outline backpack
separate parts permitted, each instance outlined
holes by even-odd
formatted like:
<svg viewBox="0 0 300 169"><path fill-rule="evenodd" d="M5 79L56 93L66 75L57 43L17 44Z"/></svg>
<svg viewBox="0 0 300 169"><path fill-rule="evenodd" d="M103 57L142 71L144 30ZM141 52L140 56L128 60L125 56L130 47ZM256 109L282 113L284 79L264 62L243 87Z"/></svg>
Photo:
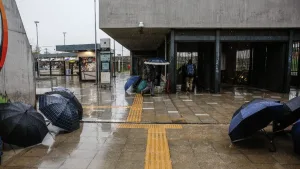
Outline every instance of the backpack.
<svg viewBox="0 0 300 169"><path fill-rule="evenodd" d="M187 75L190 76L194 76L195 70L194 69L194 65L192 64L188 64L187 67Z"/></svg>

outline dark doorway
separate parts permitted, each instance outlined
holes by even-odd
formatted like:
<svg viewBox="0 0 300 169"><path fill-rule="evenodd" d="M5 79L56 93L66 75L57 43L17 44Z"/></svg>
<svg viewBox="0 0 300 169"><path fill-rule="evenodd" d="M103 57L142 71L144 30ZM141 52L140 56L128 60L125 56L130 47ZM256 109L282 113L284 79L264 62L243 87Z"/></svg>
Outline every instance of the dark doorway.
<svg viewBox="0 0 300 169"><path fill-rule="evenodd" d="M185 90L186 86L186 81L185 77L186 77L185 71L186 69L186 65L191 58L193 63L196 67L196 76L194 79L194 87L197 87L197 90L200 91L206 90L209 91L212 89L213 82L214 60L215 43L211 42L194 42L192 43L186 42L184 43L177 43L177 70L176 74L177 78L177 84L181 86L181 90Z"/></svg>
<svg viewBox="0 0 300 169"><path fill-rule="evenodd" d="M225 69L222 69L222 81L224 84L236 86L242 85L246 85L277 92L283 92L284 88L284 75L286 62L285 62L287 55L287 43L278 42L268 43L257 42L247 43L237 43L232 42L228 43L222 43L222 53L221 62L225 60Z"/></svg>
<svg viewBox="0 0 300 169"><path fill-rule="evenodd" d="M294 42L293 45L292 63L291 66L291 85L297 87L299 87L300 85L300 72L299 74L300 66L299 62L300 52L300 42L298 41L296 42Z"/></svg>

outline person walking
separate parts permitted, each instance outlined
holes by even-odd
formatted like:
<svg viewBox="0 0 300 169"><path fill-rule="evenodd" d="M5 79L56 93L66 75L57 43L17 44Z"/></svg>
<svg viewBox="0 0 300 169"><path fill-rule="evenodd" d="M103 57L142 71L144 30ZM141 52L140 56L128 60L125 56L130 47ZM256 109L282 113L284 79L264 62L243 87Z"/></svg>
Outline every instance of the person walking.
<svg viewBox="0 0 300 169"><path fill-rule="evenodd" d="M191 58L186 66L186 92L192 92L193 87L193 83L195 75L196 70L195 72L196 67L195 66L192 62L192 60Z"/></svg>

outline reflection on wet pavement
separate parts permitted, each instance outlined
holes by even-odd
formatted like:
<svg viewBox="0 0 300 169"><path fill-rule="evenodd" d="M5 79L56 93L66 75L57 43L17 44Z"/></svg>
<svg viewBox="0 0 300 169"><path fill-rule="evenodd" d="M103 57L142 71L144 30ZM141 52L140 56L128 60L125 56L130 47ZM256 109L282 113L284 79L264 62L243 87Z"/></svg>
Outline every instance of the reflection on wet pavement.
<svg viewBox="0 0 300 169"><path fill-rule="evenodd" d="M84 118L80 129L72 133L48 135L43 144L24 149L17 149L4 152L4 164L1 169L17 169L21 168L32 169L123 169L183 169L221 168L254 169L285 169L300 168L300 157L293 153L292 140L289 135L279 136L276 141L278 151L274 153L268 151L269 144L264 136L259 133L249 140L239 144L231 144L228 134L228 126L234 111L243 104L255 98L270 98L285 101L297 96L297 90L292 89L290 94L280 94L262 90L245 87L225 88L220 94L200 93L187 95L183 93L167 95L158 93L155 97L136 95L129 95L125 93L123 87L128 76L120 73L114 82L112 89L99 89L91 82L78 83L78 77L58 77L60 86L70 88L84 105ZM37 93L41 94L45 91L50 90L50 81L37 84ZM267 131L272 130L268 126Z"/></svg>

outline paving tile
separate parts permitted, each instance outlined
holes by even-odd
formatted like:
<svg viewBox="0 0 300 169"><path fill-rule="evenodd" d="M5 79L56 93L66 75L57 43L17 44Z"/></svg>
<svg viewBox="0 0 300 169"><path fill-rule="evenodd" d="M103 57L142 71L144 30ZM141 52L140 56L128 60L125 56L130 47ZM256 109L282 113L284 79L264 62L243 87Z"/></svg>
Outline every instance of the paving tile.
<svg viewBox="0 0 300 169"><path fill-rule="evenodd" d="M277 153L279 152L275 153L272 156L278 163L283 164L300 164L300 161L298 157L290 154L284 153Z"/></svg>
<svg viewBox="0 0 300 169"><path fill-rule="evenodd" d="M122 151L125 152L123 151L128 152L145 152L146 150L146 146L144 145L140 145L126 144L123 149Z"/></svg>
<svg viewBox="0 0 300 169"><path fill-rule="evenodd" d="M213 162L198 161L198 168L201 169L230 169L232 168L227 168L229 167L225 165L224 162L219 161Z"/></svg>
<svg viewBox="0 0 300 169"><path fill-rule="evenodd" d="M214 153L210 152L206 153L200 152L202 153L195 152L194 155L197 161L200 162L204 162L213 163L213 162L220 163L224 161L220 158L220 157L218 153Z"/></svg>
<svg viewBox="0 0 300 169"><path fill-rule="evenodd" d="M256 168L259 169L285 169L283 166L278 163L273 163L275 164L255 164Z"/></svg>
<svg viewBox="0 0 300 169"><path fill-rule="evenodd" d="M71 153L69 158L74 159L92 159L96 156L97 152L96 150L76 150Z"/></svg>
<svg viewBox="0 0 300 169"><path fill-rule="evenodd" d="M143 152L122 152L120 157L119 160L122 161L130 160L137 161L144 161L145 159L145 153Z"/></svg>
<svg viewBox="0 0 300 169"><path fill-rule="evenodd" d="M38 157L22 157L24 156L15 158L5 166L12 167L33 167L38 166L40 162L40 158Z"/></svg>
<svg viewBox="0 0 300 169"><path fill-rule="evenodd" d="M59 158L57 157L62 158L68 158L71 152L75 150L71 149L66 149L54 148L56 149L52 149L47 155L44 156L47 157L54 157Z"/></svg>
<svg viewBox="0 0 300 169"><path fill-rule="evenodd" d="M94 158L94 159L98 159L99 161L104 160L115 160L115 161L119 159L121 155L122 151L109 151L105 149L101 150L99 150L95 157Z"/></svg>
<svg viewBox="0 0 300 169"><path fill-rule="evenodd" d="M172 169L199 169L199 166L197 162L195 161L186 161L184 162L172 162Z"/></svg>
<svg viewBox="0 0 300 169"><path fill-rule="evenodd" d="M50 157L44 157L39 165L39 168L59 168L66 160L66 158L62 158Z"/></svg>
<svg viewBox="0 0 300 169"><path fill-rule="evenodd" d="M193 152L188 152L182 153L184 152L180 152L172 151L171 149L170 153L171 157L171 161L175 163L180 163L190 161L195 161L197 160L196 157L195 157Z"/></svg>
<svg viewBox="0 0 300 169"><path fill-rule="evenodd" d="M89 165L91 163L92 159L67 159L59 169L86 169Z"/></svg>
<svg viewBox="0 0 300 169"><path fill-rule="evenodd" d="M300 165L286 164L288 165L282 165L284 169L299 169L300 167ZM280 169L282 168L277 168ZM276 168L275 167L275 169L276 169Z"/></svg>
<svg viewBox="0 0 300 169"><path fill-rule="evenodd" d="M95 159L92 160L87 169L113 169L115 168L117 164L117 160L100 160L95 158Z"/></svg>
<svg viewBox="0 0 300 169"><path fill-rule="evenodd" d="M126 142L126 144L136 144L145 145L147 142L147 138L128 138Z"/></svg>
<svg viewBox="0 0 300 169"><path fill-rule="evenodd" d="M46 149L42 149L34 148L26 152L23 156L28 157L40 157L45 155L48 154L48 150Z"/></svg>
<svg viewBox="0 0 300 169"><path fill-rule="evenodd" d="M230 154L218 153L219 157L226 163L250 163L251 161L243 154Z"/></svg>
<svg viewBox="0 0 300 169"><path fill-rule="evenodd" d="M115 169L140 169L144 168L144 161L136 161L130 160L127 160L123 161L118 161Z"/></svg>
<svg viewBox="0 0 300 169"><path fill-rule="evenodd" d="M252 163L262 164L266 164L270 163L272 164L278 162L269 154L258 154L254 155L248 154L250 155L246 155L250 161L254 162Z"/></svg>

